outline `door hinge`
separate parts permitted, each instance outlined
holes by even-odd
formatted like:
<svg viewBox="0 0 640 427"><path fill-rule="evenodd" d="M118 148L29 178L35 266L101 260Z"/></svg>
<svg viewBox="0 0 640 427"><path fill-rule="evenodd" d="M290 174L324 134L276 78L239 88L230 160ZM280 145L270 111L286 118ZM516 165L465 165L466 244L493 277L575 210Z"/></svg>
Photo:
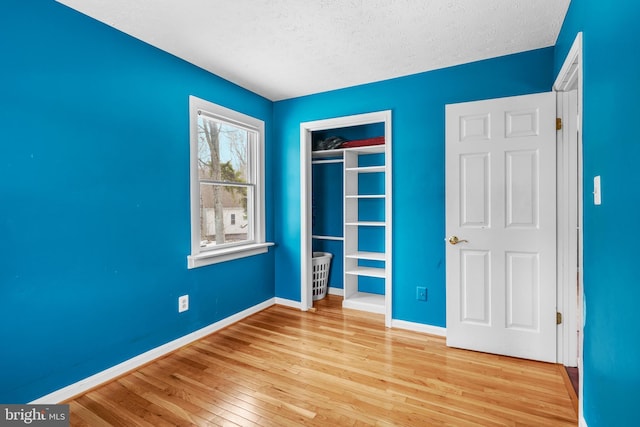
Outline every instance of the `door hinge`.
<svg viewBox="0 0 640 427"><path fill-rule="evenodd" d="M562 118L556 118L556 130L561 130L562 128Z"/></svg>
<svg viewBox="0 0 640 427"><path fill-rule="evenodd" d="M562 323L562 313L558 312L556 314L556 324L559 325Z"/></svg>

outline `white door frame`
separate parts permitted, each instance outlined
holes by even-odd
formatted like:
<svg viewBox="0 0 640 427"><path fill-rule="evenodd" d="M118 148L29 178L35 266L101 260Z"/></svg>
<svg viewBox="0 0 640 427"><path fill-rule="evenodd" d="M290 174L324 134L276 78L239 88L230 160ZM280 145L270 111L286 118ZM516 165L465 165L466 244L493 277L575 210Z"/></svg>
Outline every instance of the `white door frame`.
<svg viewBox="0 0 640 427"><path fill-rule="evenodd" d="M306 122L300 123L300 222L301 226L300 243L300 255L301 275L300 279L301 293L301 310L306 311L313 307L312 290L312 167L311 161L312 155L312 131L332 129L377 123L384 123L386 144L385 155L385 164L387 168L385 175L385 191L387 196L385 203L385 213L388 223L385 229L386 242L392 242L391 197L392 184L391 155L391 111L388 110ZM387 259L385 266L386 275L385 286L385 326L390 327L392 316L392 261L391 244L387 244L385 252Z"/></svg>
<svg viewBox="0 0 640 427"><path fill-rule="evenodd" d="M583 310L584 304L583 281L583 226L582 222L583 210L583 169L582 144L583 90L583 37L581 31L576 37L552 88L558 93L558 113L563 122L563 129L558 135L558 176L559 180L558 195L559 208L558 213L558 257L564 260L558 263L558 309L563 315L563 321L558 330L558 361L567 366L577 366L582 374L583 334ZM583 381L580 381L579 394L579 417L583 418Z"/></svg>

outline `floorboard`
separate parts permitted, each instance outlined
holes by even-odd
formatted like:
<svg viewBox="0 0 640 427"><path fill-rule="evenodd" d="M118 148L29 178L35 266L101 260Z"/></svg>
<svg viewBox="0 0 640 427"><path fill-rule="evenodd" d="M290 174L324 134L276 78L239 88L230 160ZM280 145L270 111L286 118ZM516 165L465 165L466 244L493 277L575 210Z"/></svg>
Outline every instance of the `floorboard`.
<svg viewBox="0 0 640 427"><path fill-rule="evenodd" d="M449 348L443 338L399 329L385 329L382 315L342 309L340 297L331 295L315 304L315 311L304 312L281 306L273 306L70 401L71 426L234 426L365 426L577 426L577 416L561 366Z"/></svg>

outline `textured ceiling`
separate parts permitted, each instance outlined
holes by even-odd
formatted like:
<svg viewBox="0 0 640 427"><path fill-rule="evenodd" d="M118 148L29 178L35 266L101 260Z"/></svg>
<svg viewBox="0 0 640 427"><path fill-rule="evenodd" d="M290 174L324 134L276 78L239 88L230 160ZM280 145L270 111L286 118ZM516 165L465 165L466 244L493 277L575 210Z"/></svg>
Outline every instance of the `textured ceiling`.
<svg viewBox="0 0 640 427"><path fill-rule="evenodd" d="M244 0L59 0L57 1L272 100L279 100L393 78L465 63L554 45L570 0Z"/></svg>

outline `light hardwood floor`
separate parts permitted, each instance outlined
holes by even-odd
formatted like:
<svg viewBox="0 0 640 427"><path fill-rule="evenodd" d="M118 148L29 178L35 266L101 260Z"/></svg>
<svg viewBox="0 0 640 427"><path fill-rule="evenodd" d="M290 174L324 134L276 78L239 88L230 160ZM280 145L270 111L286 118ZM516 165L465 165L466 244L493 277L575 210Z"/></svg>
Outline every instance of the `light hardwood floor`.
<svg viewBox="0 0 640 427"><path fill-rule="evenodd" d="M341 297L329 296L315 305L316 311L306 313L280 306L274 306L70 401L71 426L182 426L193 425L288 426L299 425L332 426L346 425L415 426L577 426L577 414L563 376L561 366L448 348L443 338L396 329L385 329L382 316L341 309Z"/></svg>

